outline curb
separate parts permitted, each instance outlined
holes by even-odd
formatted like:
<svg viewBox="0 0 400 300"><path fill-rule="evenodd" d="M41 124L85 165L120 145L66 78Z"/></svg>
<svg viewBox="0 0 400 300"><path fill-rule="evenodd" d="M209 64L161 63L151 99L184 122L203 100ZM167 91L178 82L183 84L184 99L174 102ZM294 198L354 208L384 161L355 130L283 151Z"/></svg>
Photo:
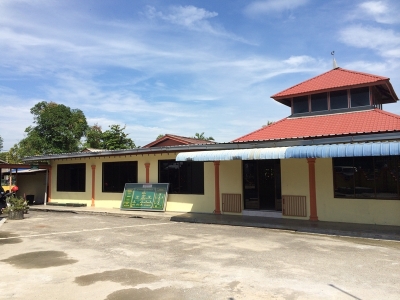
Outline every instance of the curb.
<svg viewBox="0 0 400 300"><path fill-rule="evenodd" d="M153 215L143 215L135 214L121 213L115 212L93 211L87 211L85 210L79 211L71 209L55 209L57 208L46 209L40 208L42 209L37 209L30 207L30 210L34 211L53 212L65 213L82 214L93 215L114 216L118 217L135 218L151 219L160 220L168 220L170 221L172 217L161 216Z"/></svg>
<svg viewBox="0 0 400 300"><path fill-rule="evenodd" d="M256 222L252 223L248 222L226 221L219 220L217 221L207 220L195 218L179 217L172 217L170 221L177 222L195 223L204 224L222 225L235 226L250 227L272 229L285 231L289 231L297 233L310 234L316 234L330 236L346 237L355 238L363 238L379 240L384 240L395 241L400 242L400 234L396 234L378 233L346 230L334 229L314 228L298 226L283 225L262 223Z"/></svg>

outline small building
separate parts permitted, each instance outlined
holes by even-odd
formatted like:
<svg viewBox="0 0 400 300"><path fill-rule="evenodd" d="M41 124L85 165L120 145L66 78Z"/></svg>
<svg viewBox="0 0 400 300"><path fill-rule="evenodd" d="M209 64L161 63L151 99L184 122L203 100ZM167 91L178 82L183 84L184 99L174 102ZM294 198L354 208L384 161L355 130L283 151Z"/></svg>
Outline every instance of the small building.
<svg viewBox="0 0 400 300"><path fill-rule="evenodd" d="M60 202L85 202L89 205L107 207L119 207L121 200L124 184L128 182L151 183L170 183L167 211L237 214L342 222L391 225L400 225L400 160L400 116L383 110L383 105L397 102L398 98L388 78L339 68L334 69L298 84L272 96L274 100L289 107L291 113L288 117L236 139L228 143L215 143L196 140L190 141L171 135L138 149L111 151L73 153L25 158L27 162L48 161L51 166L49 181L49 200Z"/></svg>

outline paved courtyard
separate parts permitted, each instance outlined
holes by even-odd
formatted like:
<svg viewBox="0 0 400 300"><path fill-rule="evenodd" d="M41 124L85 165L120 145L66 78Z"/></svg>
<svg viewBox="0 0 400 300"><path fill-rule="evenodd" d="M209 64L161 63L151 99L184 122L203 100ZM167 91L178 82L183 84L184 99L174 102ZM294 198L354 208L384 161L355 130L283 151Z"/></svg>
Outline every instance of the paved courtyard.
<svg viewBox="0 0 400 300"><path fill-rule="evenodd" d="M109 216L32 211L21 221L7 221L0 228L0 299L251 299L400 299L400 242L306 234L271 229L172 222L164 220Z"/></svg>

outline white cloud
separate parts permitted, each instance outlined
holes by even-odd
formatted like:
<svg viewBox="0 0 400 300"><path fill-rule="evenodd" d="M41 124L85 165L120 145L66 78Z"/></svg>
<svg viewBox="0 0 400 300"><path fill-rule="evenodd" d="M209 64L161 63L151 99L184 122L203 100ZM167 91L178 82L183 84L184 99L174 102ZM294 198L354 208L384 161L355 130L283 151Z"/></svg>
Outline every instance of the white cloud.
<svg viewBox="0 0 400 300"><path fill-rule="evenodd" d="M245 9L245 14L251 16L255 16L264 14L269 13L279 12L287 10L292 10L296 8L307 4L310 0L267 0L265 1L256 1L249 4Z"/></svg>
<svg viewBox="0 0 400 300"><path fill-rule="evenodd" d="M244 43L249 44L254 44L247 40L225 30L223 27L216 24L211 24L208 20L218 16L218 12L211 12L204 9L193 6L189 6L171 6L167 12L158 11L155 7L151 6L147 6L147 10L145 12L146 16L151 19L160 19L169 23L185 27L187 29L194 31L202 32L233 40Z"/></svg>
<svg viewBox="0 0 400 300"><path fill-rule="evenodd" d="M315 62L315 59L309 56L304 55L302 56L292 56L288 59L283 62L291 66L298 66L306 64L310 64Z"/></svg>
<svg viewBox="0 0 400 300"><path fill-rule="evenodd" d="M352 14L356 18L364 18L363 12L366 16L364 17L366 18L372 17L377 23L391 24L400 22L400 20L398 17L398 10L395 5L392 4L387 1L369 1L359 4L358 7L359 9Z"/></svg>
<svg viewBox="0 0 400 300"><path fill-rule="evenodd" d="M219 14L215 12L209 12L202 8L198 8L194 6L174 6L170 8L170 13L165 14L160 11L157 11L153 6L147 6L147 15L150 17L158 17L162 19L170 22L176 24L192 28L196 26L203 26L202 22L207 19L215 17Z"/></svg>
<svg viewBox="0 0 400 300"><path fill-rule="evenodd" d="M341 41L348 45L359 48L366 48L375 50L378 54L384 57L395 57L400 58L398 49L400 46L400 34L390 29L383 29L374 27L357 25L358 26L352 26L345 28L339 32L339 37Z"/></svg>

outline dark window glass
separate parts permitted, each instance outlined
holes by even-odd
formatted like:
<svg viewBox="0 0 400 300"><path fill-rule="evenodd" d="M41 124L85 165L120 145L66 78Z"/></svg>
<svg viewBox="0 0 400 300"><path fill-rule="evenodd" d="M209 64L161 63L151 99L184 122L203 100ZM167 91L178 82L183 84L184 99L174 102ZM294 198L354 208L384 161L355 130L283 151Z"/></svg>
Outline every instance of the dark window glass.
<svg viewBox="0 0 400 300"><path fill-rule="evenodd" d="M370 105L369 90L368 86L363 88L352 89L350 90L351 100L351 107L367 106Z"/></svg>
<svg viewBox="0 0 400 300"><path fill-rule="evenodd" d="M335 197L344 198L356 198L369 199L373 198L380 199L400 199L399 192L399 179L400 169L399 164L400 162L398 156L383 156L379 157L365 157L343 158L333 158L334 185Z"/></svg>
<svg viewBox="0 0 400 300"><path fill-rule="evenodd" d="M124 189L125 183L137 183L137 161L125 161L123 162L106 162L102 164L102 175L103 173L102 182L102 192L115 192L122 193Z"/></svg>
<svg viewBox="0 0 400 300"><path fill-rule="evenodd" d="M355 182L354 180L355 185L354 189L356 198L375 198L375 185L374 168L374 164L373 157L354 157L354 170L356 170L355 175Z"/></svg>
<svg viewBox="0 0 400 300"><path fill-rule="evenodd" d="M348 108L348 99L347 90L343 90L345 91L338 91L330 92L330 108L333 109L337 109Z"/></svg>
<svg viewBox="0 0 400 300"><path fill-rule="evenodd" d="M63 164L57 165L57 191L76 192L85 192L86 167L86 163L81 163L77 164Z"/></svg>
<svg viewBox="0 0 400 300"><path fill-rule="evenodd" d="M327 97L327 93L318 93L320 94L315 94L311 95L311 110L312 112L317 111L321 111L328 110L328 104Z"/></svg>
<svg viewBox="0 0 400 300"><path fill-rule="evenodd" d="M305 96L301 97L297 97L293 98L293 113L302 113L309 112L308 100L308 96Z"/></svg>
<svg viewBox="0 0 400 300"><path fill-rule="evenodd" d="M169 183L169 193L174 194L204 194L204 162L178 162L174 160L159 160L159 183Z"/></svg>

